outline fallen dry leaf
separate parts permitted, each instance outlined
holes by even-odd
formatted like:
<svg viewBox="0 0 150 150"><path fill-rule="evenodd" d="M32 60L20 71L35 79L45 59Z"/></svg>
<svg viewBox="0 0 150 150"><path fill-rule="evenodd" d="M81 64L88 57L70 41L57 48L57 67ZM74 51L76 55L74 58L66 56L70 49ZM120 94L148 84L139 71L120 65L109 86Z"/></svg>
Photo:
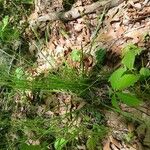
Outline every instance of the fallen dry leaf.
<svg viewBox="0 0 150 150"><path fill-rule="evenodd" d="M121 145L119 141L115 139L111 136L109 136L110 142L116 146L116 147L120 149L121 147Z"/></svg>
<svg viewBox="0 0 150 150"><path fill-rule="evenodd" d="M103 150L111 150L110 145L110 139L108 137L107 141L103 147Z"/></svg>

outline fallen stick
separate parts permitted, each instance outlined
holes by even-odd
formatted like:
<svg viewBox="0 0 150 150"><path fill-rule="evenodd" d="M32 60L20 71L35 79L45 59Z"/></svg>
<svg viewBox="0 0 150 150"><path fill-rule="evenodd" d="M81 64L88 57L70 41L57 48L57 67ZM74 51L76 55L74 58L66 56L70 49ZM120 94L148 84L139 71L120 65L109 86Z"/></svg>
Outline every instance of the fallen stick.
<svg viewBox="0 0 150 150"><path fill-rule="evenodd" d="M103 12L104 7L107 7L109 9L117 6L126 0L101 0L99 1L94 3L90 5L77 7L78 8L73 8L70 10L66 12L55 12L47 14L44 15L39 17L38 19L37 17L37 22L53 21L60 20L65 21L69 21L74 20L88 14L96 12L97 10L101 12L102 10Z"/></svg>

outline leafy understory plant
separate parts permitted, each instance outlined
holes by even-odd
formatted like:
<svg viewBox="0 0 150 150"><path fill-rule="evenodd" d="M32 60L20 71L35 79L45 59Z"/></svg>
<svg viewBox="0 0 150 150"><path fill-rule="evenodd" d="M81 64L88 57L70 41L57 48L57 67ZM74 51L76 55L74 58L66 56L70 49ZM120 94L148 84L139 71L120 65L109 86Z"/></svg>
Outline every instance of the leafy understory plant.
<svg viewBox="0 0 150 150"><path fill-rule="evenodd" d="M128 88L135 85L135 83L143 78L146 78L150 76L150 71L148 68L142 67L139 72L136 69L134 65L136 56L140 54L142 50L142 49L132 44L130 44L124 48L123 51L122 66L112 73L112 74L109 79L110 85L111 83L110 95L112 104L115 108L120 109L119 106L119 102L122 102L129 106L135 107L141 104L143 102L139 99L138 99L134 93L130 93L127 89Z"/></svg>
<svg viewBox="0 0 150 150"><path fill-rule="evenodd" d="M58 138L55 142L54 145L55 149L58 150L62 150L62 148L66 145L68 141L66 139L62 138Z"/></svg>
<svg viewBox="0 0 150 150"><path fill-rule="evenodd" d="M5 16L0 23L0 41L3 42L12 42L13 40L17 40L19 37L19 31L15 28L11 26L9 20L10 20L9 16Z"/></svg>

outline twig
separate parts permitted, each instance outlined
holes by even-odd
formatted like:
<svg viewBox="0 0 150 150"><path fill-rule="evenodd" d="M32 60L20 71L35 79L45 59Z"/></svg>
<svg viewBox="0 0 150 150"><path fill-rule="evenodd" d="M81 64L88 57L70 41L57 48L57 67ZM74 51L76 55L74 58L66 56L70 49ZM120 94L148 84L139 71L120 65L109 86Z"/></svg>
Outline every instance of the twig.
<svg viewBox="0 0 150 150"><path fill-rule="evenodd" d="M101 10L102 12L104 7L109 8L109 9L117 6L126 0L101 0L99 1L94 3L90 5L77 7L78 8L73 8L70 10L66 12L55 12L43 15L44 16L41 16L34 21L40 22L51 21L61 20L64 21L70 21L81 17L88 14L96 12L98 9L101 13Z"/></svg>

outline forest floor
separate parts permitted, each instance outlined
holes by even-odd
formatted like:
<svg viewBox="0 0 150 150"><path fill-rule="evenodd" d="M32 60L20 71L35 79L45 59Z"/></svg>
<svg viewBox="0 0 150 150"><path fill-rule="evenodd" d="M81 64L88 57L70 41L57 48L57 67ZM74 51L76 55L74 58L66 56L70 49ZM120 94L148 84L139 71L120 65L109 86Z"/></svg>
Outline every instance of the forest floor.
<svg viewBox="0 0 150 150"><path fill-rule="evenodd" d="M0 36L1 42L0 49L0 64L6 64L5 67L7 74L0 73L1 82L0 89L0 106L1 110L0 117L1 121L0 128L1 132L0 137L2 140L0 144L0 149L17 149L24 150L29 149L84 150L150 150L150 92L149 77L142 82L139 82L135 85L124 91L134 93L143 101L138 107L132 107L118 101L120 109L117 109L111 101L111 87L108 81L110 75L117 69L122 66L121 62L123 49L131 43L142 49L142 54L138 56L135 61L137 68L131 71L144 67L150 68L150 2L146 0L114 1L75 0L36 0L8 2L4 0L0 3L3 7L3 12L1 18L3 25L0 29ZM4 32L5 25L9 24L10 21L14 27L8 26L9 28ZM16 7L19 14L7 14L15 11ZM16 35L19 30L20 36ZM19 19L16 22L16 15ZM15 25L18 27L15 31Z"/></svg>

